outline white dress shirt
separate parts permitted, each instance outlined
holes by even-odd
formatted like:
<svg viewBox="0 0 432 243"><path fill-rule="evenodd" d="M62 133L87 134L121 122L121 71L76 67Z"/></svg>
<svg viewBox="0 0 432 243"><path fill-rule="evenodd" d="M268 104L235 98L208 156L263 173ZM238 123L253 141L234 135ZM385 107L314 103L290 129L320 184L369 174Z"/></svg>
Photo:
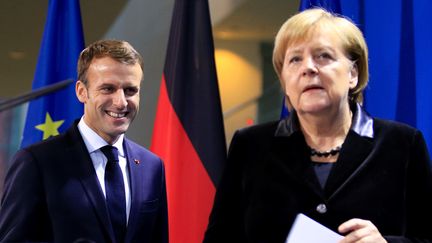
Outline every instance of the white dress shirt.
<svg viewBox="0 0 432 243"><path fill-rule="evenodd" d="M105 197L106 197L105 183L104 181L105 173L105 169L107 162L106 158L100 149L100 148L109 144L93 130L86 124L82 117L78 125L79 132L80 132L92 160L98 179L100 186ZM127 161L123 147L124 135L122 134L113 146L118 149L119 161L119 165L121 169L123 175L125 190L126 208L126 212L127 222L128 222L130 210L130 205L131 203L129 177L127 166Z"/></svg>

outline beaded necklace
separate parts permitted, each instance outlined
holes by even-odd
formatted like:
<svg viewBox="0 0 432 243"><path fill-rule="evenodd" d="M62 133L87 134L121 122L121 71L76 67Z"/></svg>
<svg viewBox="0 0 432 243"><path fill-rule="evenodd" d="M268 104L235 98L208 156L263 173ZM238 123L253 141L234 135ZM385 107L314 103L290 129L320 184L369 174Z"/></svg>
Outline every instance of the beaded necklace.
<svg viewBox="0 0 432 243"><path fill-rule="evenodd" d="M310 155L313 156L324 157L328 157L337 155L340 151L341 150L341 146L338 146L330 150L326 151L319 151L312 148L308 146L308 147L310 151Z"/></svg>

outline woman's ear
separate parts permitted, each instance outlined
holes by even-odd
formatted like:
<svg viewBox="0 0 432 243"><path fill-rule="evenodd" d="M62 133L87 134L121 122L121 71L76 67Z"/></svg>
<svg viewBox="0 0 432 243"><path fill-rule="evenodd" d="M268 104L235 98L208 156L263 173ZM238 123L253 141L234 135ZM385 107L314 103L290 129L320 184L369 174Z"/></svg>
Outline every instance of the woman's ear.
<svg viewBox="0 0 432 243"><path fill-rule="evenodd" d="M358 67L356 63L353 63L350 70L350 76L349 85L350 89L354 89L357 86L358 82Z"/></svg>

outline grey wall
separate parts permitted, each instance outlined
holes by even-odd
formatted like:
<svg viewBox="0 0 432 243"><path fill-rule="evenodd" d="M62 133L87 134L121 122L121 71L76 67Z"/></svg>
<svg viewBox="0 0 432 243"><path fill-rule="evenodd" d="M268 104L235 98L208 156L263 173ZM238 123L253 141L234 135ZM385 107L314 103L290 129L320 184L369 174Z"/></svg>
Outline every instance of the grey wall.
<svg viewBox="0 0 432 243"><path fill-rule="evenodd" d="M167 43L174 0L154 0L150 1L134 0L130 0L124 8L122 12L103 38L109 38L122 39L128 41L142 54L144 61L144 80L141 86L141 94L140 111L134 122L127 133L127 136L133 140L147 147L150 146L157 101L159 94L159 89L165 57Z"/></svg>

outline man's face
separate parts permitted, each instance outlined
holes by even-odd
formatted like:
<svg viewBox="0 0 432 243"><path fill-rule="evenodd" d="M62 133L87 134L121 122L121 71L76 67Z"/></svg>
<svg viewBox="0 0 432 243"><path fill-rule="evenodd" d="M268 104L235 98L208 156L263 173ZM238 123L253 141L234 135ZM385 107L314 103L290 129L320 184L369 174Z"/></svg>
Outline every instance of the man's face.
<svg viewBox="0 0 432 243"><path fill-rule="evenodd" d="M139 64L130 65L121 63L109 57L93 59L87 72L87 87L82 81L78 81L76 85L76 93L78 98L84 105L84 122L108 143L114 143L121 134L125 133L139 110L139 98L140 84L143 74Z"/></svg>

